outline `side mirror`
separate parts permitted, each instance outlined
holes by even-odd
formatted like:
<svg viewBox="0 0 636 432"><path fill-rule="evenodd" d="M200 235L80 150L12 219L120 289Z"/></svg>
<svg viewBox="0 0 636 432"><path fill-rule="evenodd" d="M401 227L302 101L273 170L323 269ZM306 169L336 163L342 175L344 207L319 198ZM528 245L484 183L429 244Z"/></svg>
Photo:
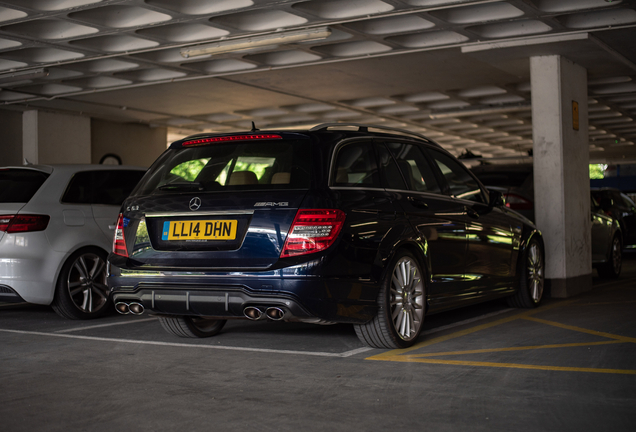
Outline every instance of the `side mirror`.
<svg viewBox="0 0 636 432"><path fill-rule="evenodd" d="M489 207L493 208L494 207L500 207L505 206L505 200L504 196L501 191L493 190L489 190L489 197L490 203Z"/></svg>

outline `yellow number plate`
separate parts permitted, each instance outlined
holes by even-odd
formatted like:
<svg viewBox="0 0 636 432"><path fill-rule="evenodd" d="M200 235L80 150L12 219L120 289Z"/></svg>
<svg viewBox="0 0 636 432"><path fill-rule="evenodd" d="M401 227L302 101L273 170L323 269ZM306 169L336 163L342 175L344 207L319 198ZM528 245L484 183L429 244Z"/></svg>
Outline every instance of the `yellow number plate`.
<svg viewBox="0 0 636 432"><path fill-rule="evenodd" d="M162 240L232 240L236 238L236 233L238 224L237 220L197 220L193 221L168 221L164 222L162 233Z"/></svg>

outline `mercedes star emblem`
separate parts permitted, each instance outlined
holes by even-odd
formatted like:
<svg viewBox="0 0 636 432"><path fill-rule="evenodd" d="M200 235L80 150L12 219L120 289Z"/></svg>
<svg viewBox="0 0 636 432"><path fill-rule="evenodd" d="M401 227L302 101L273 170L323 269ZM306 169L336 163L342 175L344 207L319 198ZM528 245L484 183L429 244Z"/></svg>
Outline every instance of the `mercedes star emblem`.
<svg viewBox="0 0 636 432"><path fill-rule="evenodd" d="M189 205L190 210L195 211L199 209L201 205L201 200L199 197L195 197L190 200Z"/></svg>

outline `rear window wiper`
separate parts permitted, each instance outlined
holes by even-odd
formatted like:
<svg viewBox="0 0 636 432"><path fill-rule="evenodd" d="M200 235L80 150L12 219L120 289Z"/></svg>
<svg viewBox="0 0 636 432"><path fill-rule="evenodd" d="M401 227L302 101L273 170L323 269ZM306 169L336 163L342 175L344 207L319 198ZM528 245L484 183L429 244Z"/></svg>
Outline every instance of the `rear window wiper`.
<svg viewBox="0 0 636 432"><path fill-rule="evenodd" d="M180 191L200 191L204 190L203 185L199 182L176 182L172 183L168 183L158 187L159 190L166 191L173 191L171 190Z"/></svg>

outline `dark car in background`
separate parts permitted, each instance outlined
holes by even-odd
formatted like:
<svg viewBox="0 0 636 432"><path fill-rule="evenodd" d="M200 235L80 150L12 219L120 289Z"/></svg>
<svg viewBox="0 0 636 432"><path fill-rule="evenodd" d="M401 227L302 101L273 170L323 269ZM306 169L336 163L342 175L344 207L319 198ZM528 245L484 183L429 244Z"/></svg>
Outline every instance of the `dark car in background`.
<svg viewBox="0 0 636 432"><path fill-rule="evenodd" d="M421 333L424 315L505 296L513 306L534 308L542 300L544 281L543 241L533 224L505 207L499 192L489 193L459 161L432 141L406 132L355 125L322 125L309 130L203 134L176 141L162 154L122 206L107 278L118 312L140 314L147 310L157 315L165 330L180 337L205 337L217 334L228 319L265 319L315 323L352 323L364 344L382 348L402 348L412 345Z"/></svg>
<svg viewBox="0 0 636 432"><path fill-rule="evenodd" d="M529 163L509 164L500 164L494 163L479 165L471 168L471 170L487 188L500 191L504 197L507 207L535 222L533 165ZM594 192L591 193L591 208L592 264L602 278L615 278L619 276L622 268L622 249L625 241L624 233L618 220L609 212L604 211ZM605 201L606 206L612 202Z"/></svg>
<svg viewBox="0 0 636 432"><path fill-rule="evenodd" d="M624 248L632 249L636 248L636 205L630 197L614 188L592 188L591 192L594 199L598 204L601 210L618 221L621 228L623 244Z"/></svg>

